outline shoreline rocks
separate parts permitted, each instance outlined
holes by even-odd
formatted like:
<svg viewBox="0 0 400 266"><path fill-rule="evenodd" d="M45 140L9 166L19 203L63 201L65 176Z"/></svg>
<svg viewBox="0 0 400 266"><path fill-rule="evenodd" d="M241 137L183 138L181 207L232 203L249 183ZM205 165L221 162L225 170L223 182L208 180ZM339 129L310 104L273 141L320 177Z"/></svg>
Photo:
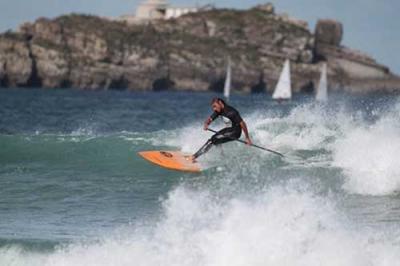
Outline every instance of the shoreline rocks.
<svg viewBox="0 0 400 266"><path fill-rule="evenodd" d="M272 90L277 82L284 60L288 57L292 62L293 91L305 90L309 85L318 83L321 62L328 62L330 84L333 90L342 90L350 92L395 91L400 89L400 79L391 73L388 67L379 64L372 58L360 52L341 46L343 27L339 22L332 20L319 20L314 34L309 30L307 24L303 21L276 14L272 5L267 3L248 10L233 10L229 9L207 10L183 16L177 19L161 20L139 25L130 25L117 21L112 21L93 16L71 14L50 20L42 18L33 23L24 23L17 32L8 32L0 35L0 87L27 87L96 89L163 90L191 90L195 91L222 90L220 82L225 77L226 57L231 56L233 67L233 90L250 93L257 84L264 84L268 90Z"/></svg>

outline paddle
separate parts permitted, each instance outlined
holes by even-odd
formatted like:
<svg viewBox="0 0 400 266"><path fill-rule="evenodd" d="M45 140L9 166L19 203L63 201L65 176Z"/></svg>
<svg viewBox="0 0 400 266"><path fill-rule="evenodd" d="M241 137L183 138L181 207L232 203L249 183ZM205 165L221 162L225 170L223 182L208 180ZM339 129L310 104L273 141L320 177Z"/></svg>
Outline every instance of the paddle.
<svg viewBox="0 0 400 266"><path fill-rule="evenodd" d="M276 151L266 148L253 144L249 145L251 146L265 151L267 151L282 157L286 157L284 155ZM238 139L231 138L231 139L242 143L247 145L247 143L245 141ZM208 128L207 130L214 133L218 133L218 132L212 129Z"/></svg>

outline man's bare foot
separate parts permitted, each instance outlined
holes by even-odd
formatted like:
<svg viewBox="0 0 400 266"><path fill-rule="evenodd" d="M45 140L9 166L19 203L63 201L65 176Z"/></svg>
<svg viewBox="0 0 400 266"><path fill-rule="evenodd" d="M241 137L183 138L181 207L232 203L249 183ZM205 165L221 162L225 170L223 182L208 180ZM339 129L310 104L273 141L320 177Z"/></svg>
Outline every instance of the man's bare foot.
<svg viewBox="0 0 400 266"><path fill-rule="evenodd" d="M195 157L193 156L195 155L188 155L190 156L185 156L186 160L193 162L191 163L196 163L197 162Z"/></svg>

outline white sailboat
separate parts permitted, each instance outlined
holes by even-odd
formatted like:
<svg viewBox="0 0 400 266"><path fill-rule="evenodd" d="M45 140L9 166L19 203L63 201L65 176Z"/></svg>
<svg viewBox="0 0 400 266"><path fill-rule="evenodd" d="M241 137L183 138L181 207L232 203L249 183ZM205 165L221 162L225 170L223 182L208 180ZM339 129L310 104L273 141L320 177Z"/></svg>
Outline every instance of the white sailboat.
<svg viewBox="0 0 400 266"><path fill-rule="evenodd" d="M272 96L272 98L279 101L282 100L290 100L292 96L291 82L290 71L290 61L287 59L284 64L284 66L279 79L278 83Z"/></svg>
<svg viewBox="0 0 400 266"><path fill-rule="evenodd" d="M230 57L228 57L228 61L226 75L225 83L224 88L224 96L226 99L227 100L229 99L231 90L231 85L232 81L231 80L232 76L231 61Z"/></svg>
<svg viewBox="0 0 400 266"><path fill-rule="evenodd" d="M228 61L227 66L226 75L224 87L224 96L227 102L229 100L230 96L232 80L232 72L231 63L231 59L232 58L228 57ZM231 124L230 120L224 117L223 118L223 122L224 122L226 126L230 126Z"/></svg>
<svg viewBox="0 0 400 266"><path fill-rule="evenodd" d="M327 89L328 91L327 76L327 65L325 62L322 67L320 80L319 83L317 90L316 96L316 100L320 102L325 102L328 100L328 96Z"/></svg>

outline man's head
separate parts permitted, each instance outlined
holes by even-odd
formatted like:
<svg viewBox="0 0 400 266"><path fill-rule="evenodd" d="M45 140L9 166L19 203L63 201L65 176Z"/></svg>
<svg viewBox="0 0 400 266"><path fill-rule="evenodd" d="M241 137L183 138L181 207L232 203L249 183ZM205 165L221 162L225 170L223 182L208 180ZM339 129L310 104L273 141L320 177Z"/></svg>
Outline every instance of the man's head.
<svg viewBox="0 0 400 266"><path fill-rule="evenodd" d="M225 101L223 99L219 98L213 98L211 102L211 106L213 110L214 111L218 113L219 113L224 109L225 105Z"/></svg>

